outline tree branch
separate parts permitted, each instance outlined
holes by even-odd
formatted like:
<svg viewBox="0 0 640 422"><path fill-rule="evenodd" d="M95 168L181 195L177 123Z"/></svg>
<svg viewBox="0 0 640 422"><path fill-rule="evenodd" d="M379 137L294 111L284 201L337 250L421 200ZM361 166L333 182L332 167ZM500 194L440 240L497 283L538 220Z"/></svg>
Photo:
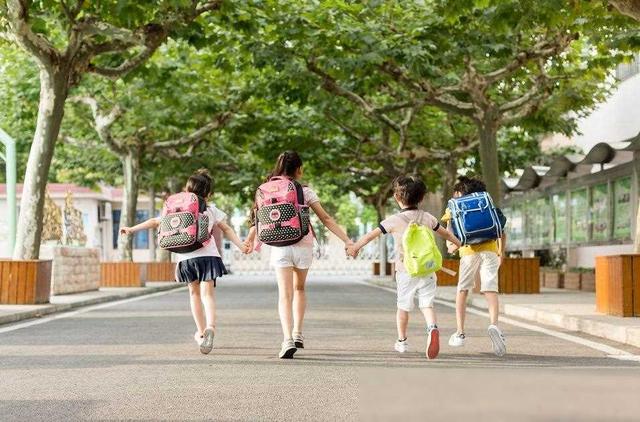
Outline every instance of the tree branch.
<svg viewBox="0 0 640 422"><path fill-rule="evenodd" d="M368 102L361 96L343 87L331 76L317 66L315 58L307 59L307 69L321 78L321 85L324 90L337 96L345 98L359 107L367 116L377 118L375 119L391 127L397 132L401 131L399 124Z"/></svg>
<svg viewBox="0 0 640 422"><path fill-rule="evenodd" d="M547 58L565 50L571 42L578 38L578 34L567 34L559 33L553 41L546 39L542 40L535 44L532 48L519 52L513 60L504 67L488 73L483 76L488 84L492 84L499 80L504 78L516 72L526 63L530 61Z"/></svg>
<svg viewBox="0 0 640 422"><path fill-rule="evenodd" d="M50 41L38 34L34 33L30 26L28 8L28 2L21 0L7 0L7 19L10 32L8 35L23 48L30 53L41 63L47 66L51 66L59 56L59 52Z"/></svg>
<svg viewBox="0 0 640 422"><path fill-rule="evenodd" d="M151 147L156 150L168 148L176 148L181 146L190 145L191 149L201 143L205 139L208 134L225 126L234 114L234 111L227 111L217 114L212 121L203 126L186 136L168 141L155 142Z"/></svg>
<svg viewBox="0 0 640 422"><path fill-rule="evenodd" d="M91 110L93 118L93 127L101 141L102 141L114 152L118 154L122 154L126 153L124 145L120 142L113 138L111 130L112 125L124 114L124 110L118 105L114 106L109 113L106 114L101 112L98 102L95 98L88 96L70 97L71 101L87 105Z"/></svg>

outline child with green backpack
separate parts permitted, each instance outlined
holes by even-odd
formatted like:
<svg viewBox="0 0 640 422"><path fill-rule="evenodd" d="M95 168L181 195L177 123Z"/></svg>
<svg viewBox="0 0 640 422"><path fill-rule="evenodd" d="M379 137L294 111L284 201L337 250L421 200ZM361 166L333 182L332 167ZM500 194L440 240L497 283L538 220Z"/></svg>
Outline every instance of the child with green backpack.
<svg viewBox="0 0 640 422"><path fill-rule="evenodd" d="M398 338L394 347L397 352L403 353L408 351L407 332L409 312L413 309L416 295L427 325L427 344L425 354L428 359L435 359L439 352L439 333L433 305L436 288L436 273L442 266L442 257L436 244L433 232L455 245L460 246L460 242L453 234L442 227L434 216L420 209L427 190L425 184L416 176L400 176L394 180L394 197L402 211L383 220L379 226L364 236L352 246L346 249L348 254L355 257L360 249L382 234L392 234L396 245L396 255L395 260L397 291L397 322Z"/></svg>

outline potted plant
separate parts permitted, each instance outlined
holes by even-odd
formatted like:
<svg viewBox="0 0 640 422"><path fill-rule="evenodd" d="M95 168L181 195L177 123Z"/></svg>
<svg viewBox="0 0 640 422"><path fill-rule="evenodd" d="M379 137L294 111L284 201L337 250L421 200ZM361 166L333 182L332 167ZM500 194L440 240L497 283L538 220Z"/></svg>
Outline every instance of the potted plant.
<svg viewBox="0 0 640 422"><path fill-rule="evenodd" d="M595 292L595 273L594 269L590 268L583 268L582 271L581 286L581 290L591 292Z"/></svg>
<svg viewBox="0 0 640 422"><path fill-rule="evenodd" d="M582 273L579 268L570 268L564 275L564 288L574 290L580 290L581 286L581 277Z"/></svg>

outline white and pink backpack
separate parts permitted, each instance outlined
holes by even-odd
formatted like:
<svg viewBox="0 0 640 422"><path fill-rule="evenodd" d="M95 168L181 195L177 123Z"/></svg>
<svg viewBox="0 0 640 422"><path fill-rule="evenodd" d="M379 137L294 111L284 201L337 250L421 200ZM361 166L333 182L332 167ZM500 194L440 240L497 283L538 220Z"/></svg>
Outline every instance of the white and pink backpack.
<svg viewBox="0 0 640 422"><path fill-rule="evenodd" d="M208 244L211 239L211 234L209 231L209 217L205 212L207 208L205 200L190 192L182 192L170 196L165 202L162 210L158 236L158 243L160 248L168 250L175 253L185 253L192 252Z"/></svg>
<svg viewBox="0 0 640 422"><path fill-rule="evenodd" d="M285 177L278 176L272 178L264 184L260 185L256 193L256 227L259 241L268 245L281 247L297 243L310 232L309 208L305 205L303 187L295 180Z"/></svg>

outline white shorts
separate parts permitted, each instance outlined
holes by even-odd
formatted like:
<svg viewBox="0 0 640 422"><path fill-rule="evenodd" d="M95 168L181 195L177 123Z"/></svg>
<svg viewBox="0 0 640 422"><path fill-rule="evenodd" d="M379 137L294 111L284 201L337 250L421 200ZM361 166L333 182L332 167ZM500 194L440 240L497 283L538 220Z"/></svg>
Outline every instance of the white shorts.
<svg viewBox="0 0 640 422"><path fill-rule="evenodd" d="M411 277L407 272L396 272L397 294L397 305L398 309L409 312L414 308L415 297L418 297L419 308L429 308L433 307L433 303L435 296L437 283L435 274L424 277Z"/></svg>
<svg viewBox="0 0 640 422"><path fill-rule="evenodd" d="M299 269L306 269L310 268L313 258L313 246L291 245L290 246L278 247L271 247L270 256L270 264L275 268L284 268L293 267Z"/></svg>
<svg viewBox="0 0 640 422"><path fill-rule="evenodd" d="M460 261L459 274L459 278L457 291L471 290L473 288L478 272L480 276L480 292L498 292L498 274L500 263L500 259L497 253L485 251L476 253L472 255L463 256Z"/></svg>

